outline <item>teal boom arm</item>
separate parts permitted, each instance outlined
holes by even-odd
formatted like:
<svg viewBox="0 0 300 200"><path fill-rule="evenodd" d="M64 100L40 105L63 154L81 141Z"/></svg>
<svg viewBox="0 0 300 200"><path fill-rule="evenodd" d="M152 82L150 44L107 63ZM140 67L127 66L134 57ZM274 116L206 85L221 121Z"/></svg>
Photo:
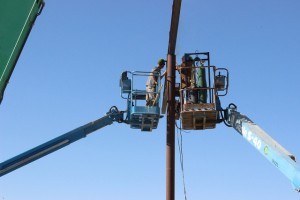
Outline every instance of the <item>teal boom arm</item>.
<svg viewBox="0 0 300 200"><path fill-rule="evenodd" d="M293 155L273 139L263 130L251 120L246 116L232 109L228 108L228 121L231 126L237 131L252 145L268 160L277 168L291 181L293 186L296 191L300 192L300 167L296 161L295 156Z"/></svg>
<svg viewBox="0 0 300 200"><path fill-rule="evenodd" d="M85 137L89 134L108 125L110 125L115 121L120 123L123 122L123 111L118 111L117 107L112 107L108 113L103 117L97 120L84 125L71 131L49 141L34 148L12 158L6 161L0 163L0 176L2 176L21 167L34 161L53 152L62 148L76 141Z"/></svg>

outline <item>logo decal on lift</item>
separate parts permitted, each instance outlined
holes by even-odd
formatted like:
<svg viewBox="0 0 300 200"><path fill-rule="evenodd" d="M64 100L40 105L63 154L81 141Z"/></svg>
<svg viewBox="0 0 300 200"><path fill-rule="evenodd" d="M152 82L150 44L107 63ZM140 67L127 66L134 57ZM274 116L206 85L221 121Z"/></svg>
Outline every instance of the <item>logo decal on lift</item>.
<svg viewBox="0 0 300 200"><path fill-rule="evenodd" d="M261 139L260 138L256 136L256 134L251 131L246 125L242 124L242 134L245 138L246 139L259 150L261 149L262 143Z"/></svg>
<svg viewBox="0 0 300 200"><path fill-rule="evenodd" d="M268 150L269 152L268 146L265 146L264 149L264 154L267 155L268 155Z"/></svg>

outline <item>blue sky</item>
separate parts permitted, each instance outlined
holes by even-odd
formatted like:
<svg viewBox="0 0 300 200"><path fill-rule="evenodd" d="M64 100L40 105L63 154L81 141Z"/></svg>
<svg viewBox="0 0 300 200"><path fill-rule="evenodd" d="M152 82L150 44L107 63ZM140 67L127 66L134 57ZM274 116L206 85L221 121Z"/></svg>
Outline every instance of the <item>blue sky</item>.
<svg viewBox="0 0 300 200"><path fill-rule="evenodd" d="M112 105L116 105L123 111L126 107L126 102L120 98L119 79L121 72L125 70L134 70L147 71L155 65L158 59L167 55L168 36L170 24L172 1L138 1L134 0L122 1L46 1L46 6L42 14L37 20L8 86L0 110L0 160L3 161L95 119L102 117ZM238 106L238 110L253 120L296 157L300 155L298 126L299 98L298 88L300 84L298 54L300 52L299 1L295 0L281 1L277 0L253 1L222 0L201 1L191 0L182 2L181 14L176 53L179 59L186 52L210 52L212 64L219 67L227 67L230 72L230 83L229 94L221 99L224 108L232 101ZM143 199L147 200L165 199L165 139L166 123L165 118L160 121L159 128L151 133L146 133L131 129L126 125L114 124L98 131L84 139L2 177L0 181L0 199L10 200L65 199L103 199L107 200L126 199ZM299 199L299 194L294 192L288 179L266 160L233 129L220 124L215 130L183 132L183 143L185 174L188 199L252 199ZM184 199L179 159L177 153L176 168L176 199Z"/></svg>

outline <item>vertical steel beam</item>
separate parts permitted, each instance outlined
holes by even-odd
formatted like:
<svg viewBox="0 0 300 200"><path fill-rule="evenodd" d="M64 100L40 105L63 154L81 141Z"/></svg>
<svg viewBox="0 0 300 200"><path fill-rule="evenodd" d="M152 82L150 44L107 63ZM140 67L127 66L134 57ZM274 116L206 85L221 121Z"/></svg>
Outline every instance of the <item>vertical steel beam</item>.
<svg viewBox="0 0 300 200"><path fill-rule="evenodd" d="M178 30L179 22L180 13L181 5L181 0L173 0L172 15L171 19L171 23L169 35L169 41L168 50L168 54L175 54L176 44Z"/></svg>
<svg viewBox="0 0 300 200"><path fill-rule="evenodd" d="M174 71L176 60L176 56L171 54L168 54L167 71L167 101L168 105L167 112L167 131L166 138L167 142L166 149L166 200L174 200L175 198L175 143L175 90L175 69Z"/></svg>
<svg viewBox="0 0 300 200"><path fill-rule="evenodd" d="M171 22L170 30L169 35L169 41L167 63L167 106L168 104L167 111L167 131L166 138L167 142L166 147L166 200L175 200L175 84L176 58L175 54L177 34L178 30L180 12L181 4L181 0L174 0L173 2Z"/></svg>

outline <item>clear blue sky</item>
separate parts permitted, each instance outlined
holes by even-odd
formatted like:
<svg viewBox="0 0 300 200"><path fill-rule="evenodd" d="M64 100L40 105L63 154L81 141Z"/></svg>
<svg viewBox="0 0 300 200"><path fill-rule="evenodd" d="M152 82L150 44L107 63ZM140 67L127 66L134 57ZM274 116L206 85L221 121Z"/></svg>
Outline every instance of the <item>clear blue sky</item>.
<svg viewBox="0 0 300 200"><path fill-rule="evenodd" d="M116 105L123 111L126 107L126 102L120 98L118 81L122 70L150 70L160 57L166 58L172 4L172 0L164 1L155 0L147 1L140 0L116 1L93 0L87 1L46 1L46 6L42 14L38 18L6 90L5 96L0 108L0 161L3 161L75 128L103 116L111 106ZM296 0L281 1L277 0L229 1L213 0L208 1L190 0L183 0L176 53L179 59L185 52L209 51L211 55L211 63L219 67L227 67L230 72L230 83L229 94L221 99L223 107L234 101L239 110L258 124L289 151L300 158L299 105L300 66L298 61L300 49L300 2ZM122 200L144 200L165 199L165 137L166 125L165 118L160 121L159 128L151 133L146 133L131 129L125 125L114 124L98 131L84 139L2 177L0 181L0 199L11 200L89 199ZM185 174L188 199L275 200L300 198L293 190L289 180L264 158L233 129L221 124L216 129L205 131L192 131L183 134L183 143ZM184 199L180 167L177 158L176 163L176 199Z"/></svg>

